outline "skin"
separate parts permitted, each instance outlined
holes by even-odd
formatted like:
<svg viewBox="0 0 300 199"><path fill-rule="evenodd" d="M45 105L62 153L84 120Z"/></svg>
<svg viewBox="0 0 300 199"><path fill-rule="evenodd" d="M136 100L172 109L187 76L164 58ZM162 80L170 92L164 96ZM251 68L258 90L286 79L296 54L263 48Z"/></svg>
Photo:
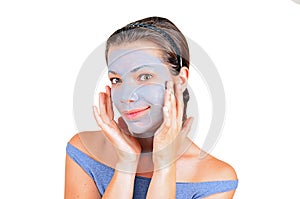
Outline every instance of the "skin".
<svg viewBox="0 0 300 199"><path fill-rule="evenodd" d="M182 123L183 105L182 94L187 85L188 73L188 69L183 67L178 76L169 76L171 80L167 79L155 80L154 85L159 85L167 80L167 88L163 93L163 104L161 107L161 112L153 109L140 119L139 125L145 125L149 119L157 114L162 113L162 120L153 121L156 118L152 118L153 123L161 124L158 128L149 129L145 132L139 131L131 132L130 129L136 128L135 123L131 121L127 122L120 118L117 122L113 120L114 114L112 107L112 102L122 110L122 98L117 96L121 90L118 91L116 85L112 85L112 88L106 86L106 93L99 93L99 109L94 106L94 112L95 118L99 126L102 130L98 132L85 132L75 135L70 141L70 143L91 157L98 161L116 168L114 175L102 198L132 198L134 185L134 180L136 175L152 178L147 194L147 198L176 198L176 182L199 182L225 180L233 180L237 179L234 169L229 165L207 154L204 158L198 158L201 151L187 136L190 130L192 123L192 118L188 118L181 129ZM75 163L67 156L66 161L66 171L65 198L101 198L101 197L94 183L86 173ZM135 77L131 78L128 74L136 65L132 64L122 71L118 71L119 78L126 77L126 81L132 80L129 91L124 94L128 97L127 105L140 99L144 103L150 104L154 101L146 100L145 94L156 87L152 88L153 84L149 84L141 88ZM142 47L157 47L153 44L148 42L136 42L134 43L121 45L112 47L109 52L109 56L128 50L139 49ZM206 198L227 199L233 197L234 190L227 192L212 195ZM160 52L156 49L149 49L142 53L151 57L160 57ZM138 98L131 98L134 92ZM151 132L146 136L140 136L148 132ZM135 88L146 89L141 91ZM165 66L159 65L168 69L166 65ZM164 71L161 67L159 70ZM85 146L89 146L88 150Z"/></svg>

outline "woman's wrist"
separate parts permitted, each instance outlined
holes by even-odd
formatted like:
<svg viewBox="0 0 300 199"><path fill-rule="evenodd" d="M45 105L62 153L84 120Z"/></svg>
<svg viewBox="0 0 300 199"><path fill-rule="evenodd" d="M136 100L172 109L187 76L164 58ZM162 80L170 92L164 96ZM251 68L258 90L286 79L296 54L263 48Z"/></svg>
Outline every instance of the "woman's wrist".
<svg viewBox="0 0 300 199"><path fill-rule="evenodd" d="M116 163L115 170L116 168L116 170L128 173L136 173L139 161L138 160L134 161L120 160Z"/></svg>
<svg viewBox="0 0 300 199"><path fill-rule="evenodd" d="M171 145L172 146L168 146L161 150L157 151L157 150L153 152L152 156L153 160L154 167L155 169L159 169L164 168L171 165L172 164L176 161L176 157L175 148Z"/></svg>
<svg viewBox="0 0 300 199"><path fill-rule="evenodd" d="M160 164L154 165L154 168L153 177L156 176L161 176L161 177L169 175L176 175L176 166L175 162L171 163L170 163L162 165Z"/></svg>
<svg viewBox="0 0 300 199"><path fill-rule="evenodd" d="M176 164L174 163L171 164L165 167L157 169L154 170L152 178L158 178L164 180L168 180L168 182L175 181L176 181Z"/></svg>

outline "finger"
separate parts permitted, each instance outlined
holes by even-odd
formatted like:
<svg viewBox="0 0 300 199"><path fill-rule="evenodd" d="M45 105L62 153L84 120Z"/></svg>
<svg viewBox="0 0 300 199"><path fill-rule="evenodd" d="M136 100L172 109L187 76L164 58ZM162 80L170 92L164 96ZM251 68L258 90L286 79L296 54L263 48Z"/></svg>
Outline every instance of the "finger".
<svg viewBox="0 0 300 199"><path fill-rule="evenodd" d="M105 87L106 91L107 98L106 102L107 114L110 119L113 119L114 118L114 114L113 109L111 95L111 88L108 86Z"/></svg>
<svg viewBox="0 0 300 199"><path fill-rule="evenodd" d="M109 118L108 117L107 113L106 104L107 98L106 93L100 92L99 97L99 105L100 115L99 113L101 120L102 118L102 121L108 124L110 122L111 122Z"/></svg>
<svg viewBox="0 0 300 199"><path fill-rule="evenodd" d="M170 116L169 112L169 108L168 103L169 105L170 94L168 90L168 80L166 83L166 88L164 92L164 105L162 109L163 113L163 121L159 128L157 130L155 134L155 137L159 136L157 135L164 131L164 129L169 128L170 124L169 117Z"/></svg>
<svg viewBox="0 0 300 199"><path fill-rule="evenodd" d="M170 124L171 129L172 127L172 132L177 132L176 129L177 124L176 126L177 121L176 116L177 112L176 107L176 102L174 90L174 85L173 81L170 81L169 84L169 92L170 96L169 96L170 98L168 106L169 105L168 109L169 107L169 112L170 116L169 118Z"/></svg>
<svg viewBox="0 0 300 199"><path fill-rule="evenodd" d="M165 94L165 98L163 110L165 125L166 127L170 127L171 125L171 116L172 112L171 107L172 109L171 104L171 98L172 92L171 87L171 83L169 80L167 83L167 88Z"/></svg>
<svg viewBox="0 0 300 199"><path fill-rule="evenodd" d="M93 106L93 108L94 116L101 131L105 137L109 140L110 140L111 143L113 143L113 140L116 136L114 132L114 131L109 130L112 129L105 123L104 122L100 116L99 113L98 108L95 106Z"/></svg>
<svg viewBox="0 0 300 199"><path fill-rule="evenodd" d="M170 127L171 123L170 118L169 107L165 106L163 108L164 120L164 124L166 127Z"/></svg>
<svg viewBox="0 0 300 199"><path fill-rule="evenodd" d="M126 132L130 132L129 131L128 127L126 123L122 117L119 117L118 120L118 124L121 129Z"/></svg>
<svg viewBox="0 0 300 199"><path fill-rule="evenodd" d="M99 95L99 113L100 117L102 113L103 114L105 111L106 113L104 102L105 98L104 93L100 92Z"/></svg>
<svg viewBox="0 0 300 199"><path fill-rule="evenodd" d="M177 117L178 125L179 123L181 127L182 122L183 112L184 105L183 98L183 92L181 83L177 83L175 88L176 90L175 94L176 96L176 103Z"/></svg>
<svg viewBox="0 0 300 199"><path fill-rule="evenodd" d="M159 134L161 134L161 136L164 136L164 134L168 133L169 129L174 127L173 122L175 122L177 121L173 119L177 117L172 113L175 111L173 111L176 107L175 105L174 107L175 96L174 98L173 82L171 81L167 81L166 84L166 88L164 96L163 116L163 122L157 131L156 130L156 135ZM172 104L172 100L173 102L173 107Z"/></svg>
<svg viewBox="0 0 300 199"><path fill-rule="evenodd" d="M99 115L99 112L97 107L95 106L93 106L93 114L96 121L99 127L102 128L103 124L103 122Z"/></svg>

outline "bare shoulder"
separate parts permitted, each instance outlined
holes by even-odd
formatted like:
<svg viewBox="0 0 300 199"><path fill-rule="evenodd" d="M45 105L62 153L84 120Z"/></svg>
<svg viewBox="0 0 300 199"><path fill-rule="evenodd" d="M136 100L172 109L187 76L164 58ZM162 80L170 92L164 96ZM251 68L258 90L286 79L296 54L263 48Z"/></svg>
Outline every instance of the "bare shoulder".
<svg viewBox="0 0 300 199"><path fill-rule="evenodd" d="M207 175L206 177L210 180L237 180L237 175L234 168L228 163L221 160L209 154L207 154L202 163L201 163L197 166L201 169L203 169L206 171Z"/></svg>
<svg viewBox="0 0 300 199"><path fill-rule="evenodd" d="M102 146L101 145L101 141L103 142L104 140L102 139L101 132L97 131L85 131L76 134L70 139L69 143L80 150L85 153L87 153L96 147Z"/></svg>
<svg viewBox="0 0 300 199"><path fill-rule="evenodd" d="M200 182L211 181L216 181L233 180L237 180L237 175L234 168L229 164L209 154L202 151L196 146L194 146L192 150L191 149L189 155L186 155L186 157L180 158L185 161L180 161L183 163L180 163L181 171L184 171L185 175L182 178L186 181ZM188 167L193 169L187 170L183 168L187 168Z"/></svg>
<svg viewBox="0 0 300 199"><path fill-rule="evenodd" d="M105 137L102 133L101 131L86 131L75 134L70 140L69 143L75 147L95 160L104 164L111 167L114 166L117 157L113 146L112 145Z"/></svg>
<svg viewBox="0 0 300 199"><path fill-rule="evenodd" d="M78 198L83 198L81 199L88 198L101 198L100 194L97 187L95 183L88 173L72 158L67 153L66 157L65 176L65 199ZM92 156L90 152L90 150L88 150L89 146L90 145L86 145L86 139L90 137L94 137L94 134L91 132L81 132L83 133L78 133L73 136L70 140L69 143L81 151L89 156Z"/></svg>
<svg viewBox="0 0 300 199"><path fill-rule="evenodd" d="M200 179L203 181L220 181L233 180L237 180L238 178L234 168L229 164L209 154L206 154L202 161L199 162L198 167L199 171L201 168L202 172L202 176L198 176L198 179ZM235 189L227 191L210 195L204 198L211 199L232 199L234 195L235 191Z"/></svg>

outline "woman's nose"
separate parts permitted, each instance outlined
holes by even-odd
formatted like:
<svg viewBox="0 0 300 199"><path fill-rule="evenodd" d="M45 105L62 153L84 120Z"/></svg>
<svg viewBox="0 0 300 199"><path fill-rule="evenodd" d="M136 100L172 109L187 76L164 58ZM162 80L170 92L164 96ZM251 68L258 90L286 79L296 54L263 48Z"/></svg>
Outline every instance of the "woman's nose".
<svg viewBox="0 0 300 199"><path fill-rule="evenodd" d="M123 94L121 98L121 102L124 103L130 103L134 102L138 100L138 96L136 92L132 92L130 93L123 93Z"/></svg>

